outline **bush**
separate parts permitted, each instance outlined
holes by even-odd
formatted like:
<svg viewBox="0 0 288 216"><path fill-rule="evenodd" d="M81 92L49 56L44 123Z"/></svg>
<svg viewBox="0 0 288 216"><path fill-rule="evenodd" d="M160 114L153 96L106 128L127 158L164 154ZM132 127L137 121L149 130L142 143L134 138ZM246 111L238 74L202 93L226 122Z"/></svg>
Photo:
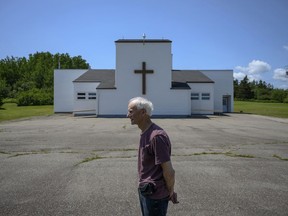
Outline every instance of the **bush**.
<svg viewBox="0 0 288 216"><path fill-rule="evenodd" d="M53 103L53 97L52 92L46 90L40 89L36 89L36 88L31 90L22 92L18 94L17 98L17 102L18 106L22 106L37 105L52 105Z"/></svg>
<svg viewBox="0 0 288 216"><path fill-rule="evenodd" d="M3 100L7 97L8 93L8 90L5 80L0 80L0 107L4 104Z"/></svg>
<svg viewBox="0 0 288 216"><path fill-rule="evenodd" d="M288 103L288 96L284 99L283 103Z"/></svg>
<svg viewBox="0 0 288 216"><path fill-rule="evenodd" d="M3 98L3 103L17 103L17 100L14 98L5 98L4 100Z"/></svg>
<svg viewBox="0 0 288 216"><path fill-rule="evenodd" d="M270 99L274 100L279 101L277 102L283 103L284 101L287 97L288 96L286 91L282 89L273 89L272 92L272 98Z"/></svg>

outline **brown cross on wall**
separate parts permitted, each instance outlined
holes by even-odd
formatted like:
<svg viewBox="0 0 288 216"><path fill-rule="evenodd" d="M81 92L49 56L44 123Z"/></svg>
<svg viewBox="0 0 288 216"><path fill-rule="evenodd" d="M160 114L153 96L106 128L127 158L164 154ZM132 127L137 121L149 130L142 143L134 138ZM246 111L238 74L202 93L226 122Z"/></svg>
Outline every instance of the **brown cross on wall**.
<svg viewBox="0 0 288 216"><path fill-rule="evenodd" d="M145 95L146 93L146 74L155 72L152 70L146 70L146 62L142 62L142 70L137 70L133 71L136 73L141 73L142 75L142 94Z"/></svg>

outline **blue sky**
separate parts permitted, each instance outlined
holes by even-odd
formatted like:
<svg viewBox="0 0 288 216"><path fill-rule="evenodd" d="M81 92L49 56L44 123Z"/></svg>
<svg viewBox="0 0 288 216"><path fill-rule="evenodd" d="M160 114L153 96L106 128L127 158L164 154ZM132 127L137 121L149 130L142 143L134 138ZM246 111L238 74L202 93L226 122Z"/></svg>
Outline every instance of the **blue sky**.
<svg viewBox="0 0 288 216"><path fill-rule="evenodd" d="M233 69L235 78L241 80L246 74L250 79L263 80L278 88L288 88L288 78L284 69L288 66L288 0L24 0L0 0L0 59L13 56L18 57L26 57L37 52L68 53L71 57L80 55L90 64L93 69L115 69L115 40L122 39L139 39L145 33L147 39L172 39L173 69Z"/></svg>

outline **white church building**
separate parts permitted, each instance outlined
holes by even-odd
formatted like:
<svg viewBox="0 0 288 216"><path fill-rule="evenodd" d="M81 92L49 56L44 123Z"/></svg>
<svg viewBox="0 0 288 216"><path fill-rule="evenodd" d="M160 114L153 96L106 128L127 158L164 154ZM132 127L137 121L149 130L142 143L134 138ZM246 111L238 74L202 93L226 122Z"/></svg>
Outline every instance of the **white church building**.
<svg viewBox="0 0 288 216"><path fill-rule="evenodd" d="M233 112L233 70L176 70L172 68L172 54L171 49L172 41L164 39L146 39L122 39L115 41L116 49L116 69L56 69L54 72L54 113L72 112L76 115L87 114L92 114L105 117L112 116L125 116L127 113L127 104L130 99L137 96L142 96L152 101L154 105L153 116L188 116L200 114L204 115L218 113Z"/></svg>

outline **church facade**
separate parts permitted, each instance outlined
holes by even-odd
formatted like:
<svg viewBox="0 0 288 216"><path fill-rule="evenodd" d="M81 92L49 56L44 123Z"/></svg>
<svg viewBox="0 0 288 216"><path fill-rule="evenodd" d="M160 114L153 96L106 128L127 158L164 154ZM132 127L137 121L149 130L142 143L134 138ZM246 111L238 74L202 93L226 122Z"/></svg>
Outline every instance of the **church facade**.
<svg viewBox="0 0 288 216"><path fill-rule="evenodd" d="M164 39L160 40L130 39L122 39L115 41L116 49L116 69L95 69L77 70L55 69L54 74L54 113L71 112L76 115L87 114L94 114L98 116L125 116L127 113L127 104L129 99L138 96L144 97L152 101L154 105L153 116L189 116L197 114L211 114L218 113L233 112L233 70L176 70L172 68L172 54L171 49L172 41Z"/></svg>

